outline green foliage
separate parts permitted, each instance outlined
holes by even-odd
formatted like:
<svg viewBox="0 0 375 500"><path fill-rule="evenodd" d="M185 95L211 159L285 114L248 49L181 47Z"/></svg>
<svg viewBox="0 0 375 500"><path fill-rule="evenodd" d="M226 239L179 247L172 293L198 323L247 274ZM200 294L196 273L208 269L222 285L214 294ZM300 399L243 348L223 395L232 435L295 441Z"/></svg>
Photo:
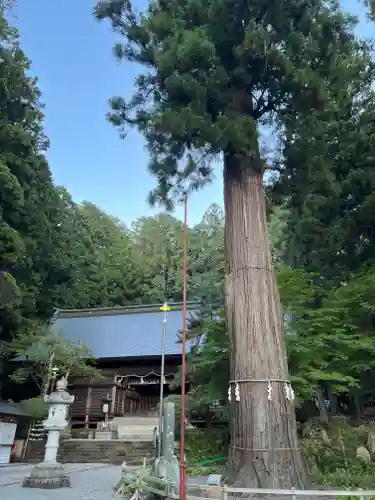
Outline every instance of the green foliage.
<svg viewBox="0 0 375 500"><path fill-rule="evenodd" d="M111 99L110 121L124 133L127 126L135 126L145 137L151 157L149 167L158 185L149 197L152 203L163 203L169 208L188 191L198 189L213 177L213 159L221 155L224 161L224 188L227 213L226 262L229 271L241 267L245 276L252 263L233 255L248 246L253 251L267 254L268 248L261 225L263 204L248 186L267 169L278 173L268 183L282 209L271 222L273 258L280 270L284 311L288 325L288 339L291 368L302 401L311 398L327 382L335 393L349 392L358 386L365 371L371 369L372 341L366 338L366 329L350 316L350 302L359 295L353 287L346 297L337 288L350 283L351 276L334 273L332 262L343 260L350 271L361 269L366 251L373 248L363 229L356 226L357 196L351 195L354 181L359 178L360 190L371 175L366 171L359 175L356 166L356 151L351 142L362 147L362 168L373 163L365 148L373 139L371 115L361 112L370 99L374 70L370 45L354 36L355 21L342 13L334 2L292 0L284 2L258 0L233 4L226 0L186 1L173 0L152 2L140 14L128 0L101 0L94 11L98 20L108 19L121 38L116 48L116 57L142 65L130 100L119 97ZM205 321L201 330L205 335L202 347L190 354L189 367L194 403L208 411L214 402L223 401L228 378L228 348L225 323ZM261 125L271 126L280 144L280 153L271 158L263 156L258 143ZM229 303L239 297L248 301L263 291L258 288L242 291L253 282L238 278L226 291ZM230 352L234 362L247 334L245 323L232 320L229 325L233 345ZM267 337L272 344L278 334L269 324L279 321L275 316L255 335ZM282 264L302 269L302 275L286 276ZM367 210L360 210L359 221L369 223ZM373 208L371 191L362 208ZM202 339L198 324L191 336ZM245 408L234 417L246 420ZM349 215L349 228L345 227L345 207ZM329 289L328 281L335 281L336 289ZM358 352L365 362L360 367ZM277 295L268 301L277 304ZM352 180L345 186L342 178ZM335 224L339 212L341 224ZM287 233L291 241L282 238ZM342 155L341 141L345 141Z"/></svg>
<svg viewBox="0 0 375 500"><path fill-rule="evenodd" d="M123 496L132 500L137 500L138 499L145 500L149 500L155 496L145 489L149 486L148 481L150 475L151 477L151 471L142 469L141 471L137 471L133 476L128 477L127 475L123 474L123 476L114 489L116 494Z"/></svg>
<svg viewBox="0 0 375 500"><path fill-rule="evenodd" d="M370 44L360 41L360 46L348 37L343 45L341 56L346 63L341 69L346 74L344 86L337 77L328 82L332 100L323 108L307 112L301 108L296 114L282 117L284 129L282 140L284 157L280 164L279 175L270 180L272 199L279 204L275 212L277 225L272 243L278 268L278 280L286 318L289 364L297 392L302 401L323 389L329 399L346 394L346 401L361 406L365 400L372 399L374 394L368 383L372 376L374 347L372 298L373 294L374 237L373 216L375 179L372 168L375 146L373 130L375 103L373 90L374 68Z"/></svg>
<svg viewBox="0 0 375 500"><path fill-rule="evenodd" d="M278 274L281 296L288 315L286 338L288 349L289 365L299 396L305 399L312 395L321 382L330 382L334 394L352 391L355 387L361 387L366 379L370 376L374 365L375 341L373 335L373 299L375 288L374 271L371 266L358 273L349 281L336 288L328 289L318 276L293 270L289 268L280 269Z"/></svg>
<svg viewBox="0 0 375 500"><path fill-rule="evenodd" d="M226 458L229 441L229 433L227 428L212 428L208 429L186 429L185 445L187 465L189 469L194 470L195 466L207 461L215 459ZM224 462L218 461L215 465L215 463L208 465L209 468L214 467L219 467Z"/></svg>
<svg viewBox="0 0 375 500"><path fill-rule="evenodd" d="M142 279L143 295L145 302L152 303L164 302L165 298L174 301L181 301L182 297L182 283L183 275L182 271L183 253L182 245L183 237L183 226L182 222L167 214L162 214L152 218L144 217L136 220L132 227L130 235L140 267L142 266Z"/></svg>
<svg viewBox="0 0 375 500"><path fill-rule="evenodd" d="M38 421L47 417L48 415L48 406L44 401L43 397L39 396L34 398L24 400L19 403L23 411Z"/></svg>
<svg viewBox="0 0 375 500"><path fill-rule="evenodd" d="M0 258L0 339L1 343L0 366L5 385L9 382L7 375L11 369L13 381L22 382L31 376L41 389L49 375L49 363L53 353L55 366L60 369L62 375L67 371L78 376L96 376L96 370L90 364L91 355L84 346L72 346L40 326L48 321L56 308L78 308L107 307L138 303L163 302L165 297L162 270L167 270L168 300L182 300L182 223L169 215L139 219L130 230L117 219L108 215L91 203L76 204L65 189L53 185L49 168L44 156L49 141L43 134L43 117L39 90L34 79L29 76L30 64L20 48L17 31L9 26L1 9L0 16L0 54L2 61L0 73L0 246L2 250ZM212 301L217 301L218 289L215 270L222 257L223 226L216 208L212 207L214 225L212 237L208 237L210 211L197 230L191 227L189 236L194 243L191 247L191 265L195 272L189 298L201 299L212 286ZM18 355L26 356L28 362L14 370L8 360Z"/></svg>
<svg viewBox="0 0 375 500"><path fill-rule="evenodd" d="M11 300L5 300L0 306L0 341L8 342L18 334L24 335L33 328L34 323L47 321L51 315L55 304L59 302L61 289L60 280L66 276L60 275L65 263L56 257L55 237L58 218L59 199L53 185L49 168L44 156L48 141L43 132L42 123L43 117L39 90L36 85L36 80L29 75L30 64L20 48L17 31L9 26L4 14L4 10L0 8L0 55L2 63L0 69L0 180L1 184L0 197L0 272L5 283L11 286Z"/></svg>
<svg viewBox="0 0 375 500"><path fill-rule="evenodd" d="M67 193L61 190L65 205L60 224L61 238L64 243L63 251L68 259L72 276L70 281L65 284L63 301L55 305L70 308L109 307L116 305L124 305L136 302L142 292L141 287L141 272L136 260L129 232L125 226L117 219L106 214L93 204L85 202L78 206L74 204Z"/></svg>
<svg viewBox="0 0 375 500"><path fill-rule="evenodd" d="M375 182L373 170L375 101L371 86L375 74L369 45L353 37L353 22L328 3L287 1L282 7L275 1L267 4L262 0L239 5L224 0L151 2L143 15L137 15L126 1L104 1L99 4L95 12L99 19L108 18L124 39L117 49L118 57L141 63L146 71L136 79L136 92L129 102L115 97L110 118L116 126L135 125L147 138L151 159L150 169L159 183L151 198L168 204L186 190L199 188L212 178L212 161L219 154L253 154L253 169L265 169L258 150L259 125L275 125L283 156L273 158L270 186L271 202L275 201L269 223L270 239L283 304L290 371L300 405L328 387L331 395L363 400L373 397L374 350L374 283L375 247L373 222ZM62 375L97 377L88 347L68 344L55 332L41 329L56 308L84 308L182 300L182 223L169 214L140 218L129 229L91 203L75 204L66 189L54 186L44 154L49 143L43 132L43 113L36 81L29 76L30 64L20 48L17 31L10 27L1 11L0 20L0 240L1 301L5 282L10 285L12 300L0 303L1 372L9 359L19 354L29 359L14 371L11 378L21 383L31 376L42 389L52 376L52 366ZM197 342L188 357L188 374L192 389L187 401L189 418L195 411L205 415L208 422L227 420L227 384L229 377L229 344L224 316L218 322L214 314L223 306L222 284L224 273L224 215L217 206L210 206L200 223L189 229L189 299L201 300L203 314L191 323L188 335ZM310 450L322 480L333 485L346 485L347 469L337 437L331 450ZM188 462L223 454L227 438L212 436L210 431L187 434ZM351 484L367 484L374 472L351 461ZM44 412L40 400L23 402L38 416ZM344 429L343 442L351 441L350 457L358 440ZM305 438L304 448L318 444ZM175 397L179 422L179 397Z"/></svg>
<svg viewBox="0 0 375 500"><path fill-rule="evenodd" d="M197 347L188 356L188 378L192 381L193 387L191 393L194 403L194 410L202 412L208 417L211 412L211 419L216 417L222 419L228 417L225 411L223 413L223 406L226 402L229 376L229 344L225 319L222 314L220 320L214 319L203 321L201 327L189 332L189 336L194 335Z"/></svg>
<svg viewBox="0 0 375 500"><path fill-rule="evenodd" d="M333 4L319 1L302 4L293 0L286 3L257 1L237 4L224 0L190 1L183 4L177 0L150 3L144 12L138 13L127 0L101 0L94 11L98 20L108 19L122 39L115 49L116 57L140 64L144 71L136 78L134 95L128 100L118 96L111 100L110 121L122 131L128 126L135 126L146 138L151 156L150 171L155 175L158 185L149 198L151 202L163 202L170 208L174 199L189 189L197 189L212 179L212 166L209 162L223 152L227 157L252 155L252 169L262 173L265 164L260 156L258 142L258 126L269 122L273 115L286 116L294 115L296 110L321 109L329 101L331 80L349 81L357 68L349 68L344 57L349 50L361 50L352 32L353 22L338 11Z"/></svg>
<svg viewBox="0 0 375 500"><path fill-rule="evenodd" d="M273 207L271 214L269 218L269 240L273 264L276 267L283 264L283 258L286 252L287 247L288 243L285 238L285 232L287 229L287 218L288 214L287 210L283 207Z"/></svg>
<svg viewBox="0 0 375 500"><path fill-rule="evenodd" d="M365 262L374 263L374 237L372 216L374 205L374 194L375 179L372 167L372 160L375 148L374 131L375 94L372 89L374 77L374 65L371 46L361 41L361 47L354 47L350 42L342 54L346 67L345 88L335 78L330 84L332 98L329 104L320 110L297 113L284 119L283 151L284 157L280 176L273 181L274 196L281 196L284 212L284 221L288 243L284 248L282 257L287 264L311 272L318 272L326 280L333 281L335 286L349 278L348 274L359 270Z"/></svg>
<svg viewBox="0 0 375 500"><path fill-rule="evenodd" d="M225 319L223 313L218 313L213 317L209 315L193 318L188 326L187 337L193 345L191 352L187 354L187 379L190 384L190 390L185 400L185 415L189 422L194 416L205 417L206 425L211 425L215 421L228 422L227 396L229 376L229 345ZM176 437L180 435L180 423L181 407L179 395L170 395L165 399L175 403L176 409ZM172 385L174 389L181 386L181 374L178 372Z"/></svg>
<svg viewBox="0 0 375 500"><path fill-rule="evenodd" d="M372 0L364 0L360 2L365 7L368 18L373 21L375 20L375 2Z"/></svg>
<svg viewBox="0 0 375 500"><path fill-rule="evenodd" d="M201 302L201 314L204 316L211 315L213 311L222 306L224 302L223 289L224 267L224 215L223 210L216 205L211 205L204 214L200 223L195 226L189 237L189 274L188 289L189 297L193 297Z"/></svg>
<svg viewBox="0 0 375 500"><path fill-rule="evenodd" d="M222 474L224 469L224 465L213 465L211 466L199 466L188 469L187 473L189 477L197 477L208 476L212 474Z"/></svg>
<svg viewBox="0 0 375 500"><path fill-rule="evenodd" d="M22 361L14 370L10 377L13 382L18 383L25 383L30 376L41 392L48 392L50 384L57 376L64 377L73 376L96 379L101 378L101 372L96 369L94 365L95 361L89 347L85 345L74 345L60 336L58 332L51 328L36 325L34 331L28 331L19 335L8 344L4 343L1 345L2 355L12 354L15 357L20 357Z"/></svg>
<svg viewBox="0 0 375 500"><path fill-rule="evenodd" d="M375 274L372 266L361 271L350 282L332 290L326 288L316 275L278 266L278 281L284 310L289 368L291 372L291 379L297 395L296 405L300 405L314 397L319 387L329 384L332 395L346 394L350 396L359 390L368 397L373 393L368 383L372 376L374 365L375 344L372 325L373 309L373 297L375 293ZM226 405L229 374L229 347L225 320L214 319L201 322L193 325L188 333L189 337L196 339L196 346L188 356L188 377L192 384L191 394L193 406L191 410L205 415L208 420L216 418L224 421L227 417Z"/></svg>
<svg viewBox="0 0 375 500"><path fill-rule="evenodd" d="M123 496L131 500L151 500L157 498L163 498L167 497L170 491L170 486L153 475L152 470L146 467L142 467L141 469L130 471L129 470L123 471L121 480L119 482L115 487L116 494Z"/></svg>
<svg viewBox="0 0 375 500"><path fill-rule="evenodd" d="M0 306L8 305L15 302L20 299L20 291L14 278L10 273L2 271L4 272L0 272Z"/></svg>
<svg viewBox="0 0 375 500"><path fill-rule="evenodd" d="M356 457L357 447L366 446L368 437L369 429L364 425L357 427L351 425L345 418L333 418L327 429L323 429L317 423L312 421L305 424L302 432L301 447L310 473L315 484L322 484L333 487L353 489L357 488L372 489L375 473L375 466L372 462L368 464Z"/></svg>
<svg viewBox="0 0 375 500"><path fill-rule="evenodd" d="M141 274L142 289L141 293L142 301L149 303L163 302L165 300L182 302L183 258L183 226L182 222L167 214L161 214L155 217L144 217L135 221L129 233L134 249L134 259ZM202 308L208 311L222 304L223 250L224 226L224 218L221 210L215 205L211 205L204 214L200 223L188 230L189 247L188 252L188 292L189 300L197 300L202 302Z"/></svg>

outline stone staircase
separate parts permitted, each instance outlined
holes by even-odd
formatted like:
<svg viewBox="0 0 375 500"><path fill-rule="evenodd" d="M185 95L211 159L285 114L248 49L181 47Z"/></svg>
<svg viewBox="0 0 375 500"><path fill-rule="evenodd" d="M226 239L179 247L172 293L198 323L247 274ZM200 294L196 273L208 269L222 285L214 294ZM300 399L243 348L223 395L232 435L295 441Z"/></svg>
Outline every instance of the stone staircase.
<svg viewBox="0 0 375 500"><path fill-rule="evenodd" d="M63 463L103 463L120 464L124 461L131 465L142 464L143 458L150 459L154 456L153 441L154 430L158 425L158 417L155 415L143 416L115 417L111 422L111 427L117 428L117 439L112 436L98 436L102 439L60 439L60 445L58 459ZM26 457L26 461L32 463L38 462L43 459L45 447L45 440L41 438L40 440L30 441ZM107 434L103 432L100 434Z"/></svg>
<svg viewBox="0 0 375 500"><path fill-rule="evenodd" d="M43 421L41 420L36 422L35 422L33 426L30 429L29 436L29 440L32 441L41 441L45 439L46 437L46 433L44 429Z"/></svg>
<svg viewBox="0 0 375 500"><path fill-rule="evenodd" d="M153 448L151 443L144 442L126 441L115 440L109 441L83 440L69 440L61 442L60 446L58 458L61 463L107 463L117 465L121 465L124 461L131 466L141 465L144 458L151 460L154 453Z"/></svg>
<svg viewBox="0 0 375 500"><path fill-rule="evenodd" d="M128 441L151 442L153 441L154 428L158 426L158 416L148 416L142 417L130 416L128 417L115 417L112 422L117 426L118 432L118 439Z"/></svg>
<svg viewBox="0 0 375 500"><path fill-rule="evenodd" d="M62 463L107 463L117 465L121 465L124 461L129 465L141 465L144 458L151 460L154 455L153 447L151 442L123 441L118 440L102 441L83 439L61 439L58 456L58 460ZM28 450L24 461L31 463L38 463L42 461L44 457L45 447L45 441L29 442Z"/></svg>

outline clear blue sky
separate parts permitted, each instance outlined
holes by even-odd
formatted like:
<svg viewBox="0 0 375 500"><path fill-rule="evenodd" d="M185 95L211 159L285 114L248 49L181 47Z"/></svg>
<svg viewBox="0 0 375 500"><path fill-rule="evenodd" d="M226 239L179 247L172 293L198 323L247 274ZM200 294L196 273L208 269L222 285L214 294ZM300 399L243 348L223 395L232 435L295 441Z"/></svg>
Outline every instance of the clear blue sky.
<svg viewBox="0 0 375 500"><path fill-rule="evenodd" d="M137 73L137 66L127 63L119 66L112 56L112 47L116 39L109 26L105 24L97 24L91 13L96 0L18 0L10 19L20 30L22 47L32 62L32 73L38 76L46 115L45 130L51 141L48 157L55 183L67 187L75 201L89 200L104 210L128 223L140 216L152 214L146 200L147 194L154 185L154 180L147 172L148 157L142 137L136 132L131 132L125 140L120 140L117 132L106 120L105 115L108 109L108 98L116 94L128 96L132 93L133 80ZM189 223L196 223L210 203L222 203L222 172L218 166L216 181L201 192L193 195L189 203ZM345 0L342 5L358 15L364 13L364 8L355 0ZM368 37L375 28L375 24L367 25L363 21L360 33ZM176 210L176 216L182 217L182 208Z"/></svg>

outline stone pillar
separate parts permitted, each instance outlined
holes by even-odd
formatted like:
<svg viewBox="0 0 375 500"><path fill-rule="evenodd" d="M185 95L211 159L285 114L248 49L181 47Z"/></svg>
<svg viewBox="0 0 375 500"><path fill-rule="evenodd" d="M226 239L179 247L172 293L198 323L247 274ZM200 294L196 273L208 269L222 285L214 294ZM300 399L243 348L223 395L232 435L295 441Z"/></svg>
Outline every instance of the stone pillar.
<svg viewBox="0 0 375 500"><path fill-rule="evenodd" d="M179 463L177 458L174 453L175 441L175 404L171 402L163 402L163 419L161 441L161 456L154 462L154 471L156 476L167 480L176 483L179 481Z"/></svg>
<svg viewBox="0 0 375 500"><path fill-rule="evenodd" d="M167 460L171 460L174 454L175 440L175 407L174 403L170 402L164 402L163 405L163 422L162 426L161 449L161 455Z"/></svg>
<svg viewBox="0 0 375 500"><path fill-rule="evenodd" d="M56 462L57 460L57 456L59 445L60 430L52 429L50 431L49 429L45 450L45 455L44 462Z"/></svg>
<svg viewBox="0 0 375 500"><path fill-rule="evenodd" d="M59 445L60 432L66 428L68 424L66 417L68 413L68 408L73 402L75 398L66 391L67 385L67 380L63 379L57 382L56 391L50 394L45 396L45 400L49 407L49 412L48 417L44 422L44 427L48 432L44 461L33 468L29 477L25 478L23 482L23 487L47 489L53 489L70 486L70 478L65 473L63 465L57 462L57 456Z"/></svg>

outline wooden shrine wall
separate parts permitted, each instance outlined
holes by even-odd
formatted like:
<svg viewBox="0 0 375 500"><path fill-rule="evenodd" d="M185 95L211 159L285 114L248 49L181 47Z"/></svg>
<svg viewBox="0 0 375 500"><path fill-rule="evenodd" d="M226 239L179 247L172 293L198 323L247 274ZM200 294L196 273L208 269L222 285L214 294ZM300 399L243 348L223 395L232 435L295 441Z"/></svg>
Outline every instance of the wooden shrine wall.
<svg viewBox="0 0 375 500"><path fill-rule="evenodd" d="M144 377L151 373L160 374L160 364L145 361L147 362L140 364L130 363L116 363L116 365L111 367L98 367L101 371L103 378L90 382L90 380L82 378L72 378L69 385L69 392L76 397L71 409L71 419L73 423L78 422L84 422L86 415L88 415L91 423L103 419L103 398L109 396L112 400L110 407L110 415L118 415L152 411L158 406L160 384L148 385L146 380L143 386L136 377L132 379L139 384L141 396L137 396L137 385L132 385L132 392L124 388L116 386L116 381L118 377L122 377L136 375L139 377ZM170 375L166 379L171 379L172 375L178 371L178 362L175 360L170 361L166 358L165 371L165 376ZM149 375L149 378L158 378L153 375Z"/></svg>

